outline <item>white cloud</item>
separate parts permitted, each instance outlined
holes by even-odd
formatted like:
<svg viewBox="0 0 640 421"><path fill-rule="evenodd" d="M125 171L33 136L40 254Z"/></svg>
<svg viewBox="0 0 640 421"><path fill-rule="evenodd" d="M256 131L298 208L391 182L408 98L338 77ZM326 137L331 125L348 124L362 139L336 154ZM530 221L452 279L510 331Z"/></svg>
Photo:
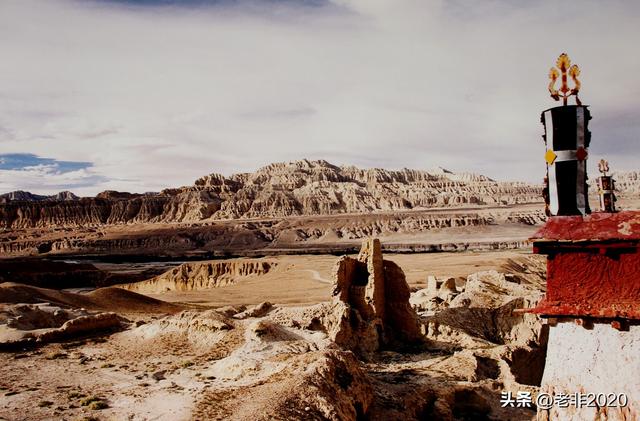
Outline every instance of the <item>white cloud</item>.
<svg viewBox="0 0 640 421"><path fill-rule="evenodd" d="M93 194L96 186L103 186L107 185L104 181L101 176L97 175L90 169L82 169L63 172L55 165L37 165L25 167L20 170L0 170L0 191L5 192L21 189L35 193L48 194L68 189L71 189L79 195L88 195Z"/></svg>
<svg viewBox="0 0 640 421"><path fill-rule="evenodd" d="M427 168L439 165L461 171L472 170L500 179L541 180L544 170L539 111L554 105L546 93L547 71L559 53L565 50L583 69L583 101L592 105L592 165L603 153L610 155L614 169L636 168L637 105L640 59L634 52L640 25L639 5L622 2L488 2L428 1L336 0L333 7L276 6L273 2L197 8L130 8L108 3L42 0L5 0L0 3L0 81L0 153L31 153L60 160L93 162L90 175L107 178L81 188L84 194L110 188L144 192L188 183L209 172L229 173L252 170L269 162L305 158L324 158L336 163L369 166ZM0 173L1 191L40 186L45 190L51 173L33 171L17 174ZM58 175L51 188L65 182ZM624 147L625 153L616 154L617 146Z"/></svg>

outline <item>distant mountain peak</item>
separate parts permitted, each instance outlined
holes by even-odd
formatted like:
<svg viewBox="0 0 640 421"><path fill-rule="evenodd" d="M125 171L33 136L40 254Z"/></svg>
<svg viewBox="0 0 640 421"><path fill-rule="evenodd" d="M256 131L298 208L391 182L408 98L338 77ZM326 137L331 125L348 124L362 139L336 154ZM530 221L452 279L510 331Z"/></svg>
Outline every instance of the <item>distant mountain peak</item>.
<svg viewBox="0 0 640 421"><path fill-rule="evenodd" d="M63 191L51 196L34 194L27 191L18 190L3 194L0 194L0 203L4 203L12 201L26 201L33 202L47 200L57 200L61 201L68 200L75 200L79 197L69 191Z"/></svg>

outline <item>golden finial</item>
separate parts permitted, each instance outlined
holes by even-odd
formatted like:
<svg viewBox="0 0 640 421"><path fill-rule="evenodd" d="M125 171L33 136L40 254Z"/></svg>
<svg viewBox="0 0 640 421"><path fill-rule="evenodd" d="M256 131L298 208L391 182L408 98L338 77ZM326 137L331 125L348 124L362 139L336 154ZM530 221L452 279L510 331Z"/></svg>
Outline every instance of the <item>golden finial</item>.
<svg viewBox="0 0 640 421"><path fill-rule="evenodd" d="M598 166L599 170L603 175L603 176L607 176L607 172L609 171L609 165L607 160L601 159L599 162Z"/></svg>
<svg viewBox="0 0 640 421"><path fill-rule="evenodd" d="M576 78L581 74L578 65L571 65L571 61L566 53L562 53L557 59L556 66L550 69L549 76L550 82L548 88L552 98L557 101L561 98L563 99L563 105L567 105L568 96L575 95L577 105L581 105L578 95L581 85L580 81ZM567 70L574 83L574 88L570 89L567 82ZM555 84L560 75L562 79L562 83L559 90L555 90Z"/></svg>

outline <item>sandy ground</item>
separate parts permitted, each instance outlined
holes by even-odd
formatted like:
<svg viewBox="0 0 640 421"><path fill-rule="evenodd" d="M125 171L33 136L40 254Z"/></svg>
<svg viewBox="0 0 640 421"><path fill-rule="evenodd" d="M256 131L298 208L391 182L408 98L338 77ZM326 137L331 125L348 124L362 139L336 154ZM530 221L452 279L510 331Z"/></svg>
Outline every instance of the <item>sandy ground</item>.
<svg viewBox="0 0 640 421"><path fill-rule="evenodd" d="M332 269L338 257L330 255L292 255L271 257L267 258L278 263L273 270L264 275L240 278L234 284L219 288L186 292L173 291L160 294L151 294L152 297L171 302L179 302L217 307L226 305L257 304L266 301L282 305L307 305L329 300L331 291ZM385 253L385 259L392 260L404 270L409 286L425 287L428 275L439 277L451 276L456 277L464 277L474 272L494 269L499 270L512 261L531 252L518 250L502 251L434 253L399 254Z"/></svg>
<svg viewBox="0 0 640 421"><path fill-rule="evenodd" d="M215 353L194 350L190 343L179 336L169 336L145 341L122 332L104 338L76 341L65 344L50 344L37 350L14 354L0 354L0 419L14 420L27 419L92 419L169 420L188 419L192 409L193 397L212 381L197 374L197 364L216 357ZM105 402L110 408L101 411L91 406L91 401Z"/></svg>

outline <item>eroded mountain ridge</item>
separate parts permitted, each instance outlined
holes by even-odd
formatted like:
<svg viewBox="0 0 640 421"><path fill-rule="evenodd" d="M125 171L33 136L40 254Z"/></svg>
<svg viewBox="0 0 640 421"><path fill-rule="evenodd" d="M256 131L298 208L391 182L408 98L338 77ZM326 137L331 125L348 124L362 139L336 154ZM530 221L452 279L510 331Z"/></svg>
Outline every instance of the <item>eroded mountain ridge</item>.
<svg viewBox="0 0 640 421"><path fill-rule="evenodd" d="M518 182L497 182L485 176L467 173L457 174L442 169L427 171L405 169L397 171L378 169L362 169L352 166L339 167L324 161L301 161L271 164L252 173L241 173L228 177L218 174L210 174L199 179L191 186L163 190L159 193L136 194L105 191L94 197L77 199L67 196L62 198L37 201L11 199L8 194L0 205L0 228L15 229L54 226L78 226L157 222L193 222L211 219L269 218L302 215L326 215L388 211L399 211L440 207L459 207L469 205L506 205L541 202L541 186Z"/></svg>

